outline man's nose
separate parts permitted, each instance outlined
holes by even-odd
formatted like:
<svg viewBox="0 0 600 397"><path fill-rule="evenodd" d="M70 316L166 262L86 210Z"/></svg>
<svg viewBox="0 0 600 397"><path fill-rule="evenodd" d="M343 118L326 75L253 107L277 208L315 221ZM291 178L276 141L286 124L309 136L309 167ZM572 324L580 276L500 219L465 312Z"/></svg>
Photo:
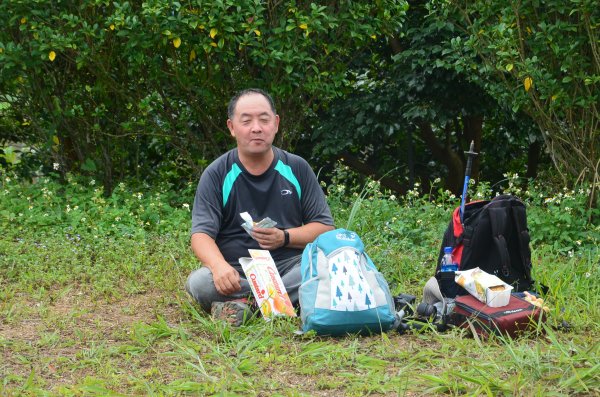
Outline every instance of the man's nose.
<svg viewBox="0 0 600 397"><path fill-rule="evenodd" d="M262 128L259 121L257 120L256 120L251 123L251 132L261 132L262 130Z"/></svg>

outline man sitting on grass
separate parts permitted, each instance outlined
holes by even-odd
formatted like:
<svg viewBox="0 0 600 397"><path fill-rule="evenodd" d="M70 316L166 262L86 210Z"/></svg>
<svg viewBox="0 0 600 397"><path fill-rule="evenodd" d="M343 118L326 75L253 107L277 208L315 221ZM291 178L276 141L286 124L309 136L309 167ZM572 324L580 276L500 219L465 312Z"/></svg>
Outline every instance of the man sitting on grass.
<svg viewBox="0 0 600 397"><path fill-rule="evenodd" d="M191 273L186 284L186 290L204 309L215 317L224 319L235 325L241 325L245 316L249 313L247 299L251 294L251 288L244 275L238 260L249 255L248 249L262 249L270 251L293 304L298 305L298 291L301 281L300 265L302 250L320 234L333 229L333 220L323 192L312 169L303 158L272 146L280 121L270 94L258 89L247 89L234 96L229 103L227 126L232 136L236 139L237 147L222 155L207 167L201 177L197 188L192 214L191 247L203 266ZM276 227L266 228L254 227L251 237L241 225L244 221L239 215L247 211L256 222L268 217L277 222Z"/></svg>

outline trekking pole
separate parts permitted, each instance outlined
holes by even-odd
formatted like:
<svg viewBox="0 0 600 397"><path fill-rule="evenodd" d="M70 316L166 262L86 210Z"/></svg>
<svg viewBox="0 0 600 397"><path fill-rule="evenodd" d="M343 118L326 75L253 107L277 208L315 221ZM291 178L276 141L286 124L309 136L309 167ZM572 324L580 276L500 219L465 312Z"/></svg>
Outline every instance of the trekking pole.
<svg viewBox="0 0 600 397"><path fill-rule="evenodd" d="M461 224L464 223L464 211L466 200L472 165L472 159L478 155L478 153L474 152L474 141L472 140L470 144L470 148L468 152L464 152L467 156L467 160L465 176L461 203L460 210L460 216Z"/></svg>

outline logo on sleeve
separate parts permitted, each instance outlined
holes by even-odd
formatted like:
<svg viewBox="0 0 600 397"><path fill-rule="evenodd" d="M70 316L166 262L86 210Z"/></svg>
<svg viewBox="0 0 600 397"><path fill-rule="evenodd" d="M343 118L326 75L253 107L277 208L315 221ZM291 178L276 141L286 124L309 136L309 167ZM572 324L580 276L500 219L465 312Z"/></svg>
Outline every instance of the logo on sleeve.
<svg viewBox="0 0 600 397"><path fill-rule="evenodd" d="M292 191L288 189L282 189L281 191L281 195L284 196L293 194L292 193Z"/></svg>

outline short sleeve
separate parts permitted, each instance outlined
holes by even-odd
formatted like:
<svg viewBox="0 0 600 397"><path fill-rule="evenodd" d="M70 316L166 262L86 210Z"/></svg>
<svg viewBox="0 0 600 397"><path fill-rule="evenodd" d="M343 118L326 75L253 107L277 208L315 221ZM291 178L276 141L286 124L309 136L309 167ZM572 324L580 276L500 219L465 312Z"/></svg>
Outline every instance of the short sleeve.
<svg viewBox="0 0 600 397"><path fill-rule="evenodd" d="M196 192L192 212L192 221L191 234L198 233L205 233L215 239L219 232L223 216L220 190L221 182L214 168L209 167L203 173L200 178Z"/></svg>
<svg viewBox="0 0 600 397"><path fill-rule="evenodd" d="M318 222L327 225L333 226L334 224L333 218L325 196L314 172L308 163L302 158L300 162L301 169L299 173L302 177L303 181L303 190L301 202L303 217L303 223Z"/></svg>

